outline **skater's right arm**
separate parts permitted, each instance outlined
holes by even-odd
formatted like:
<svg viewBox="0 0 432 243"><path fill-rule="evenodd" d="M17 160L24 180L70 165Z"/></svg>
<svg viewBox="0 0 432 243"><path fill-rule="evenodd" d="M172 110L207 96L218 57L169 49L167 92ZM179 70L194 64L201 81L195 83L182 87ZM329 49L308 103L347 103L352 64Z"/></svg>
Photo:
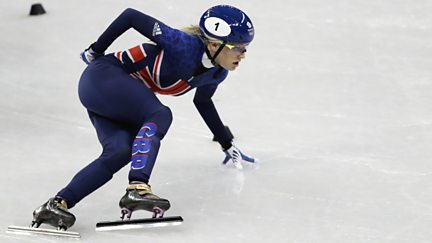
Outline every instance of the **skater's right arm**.
<svg viewBox="0 0 432 243"><path fill-rule="evenodd" d="M234 144L217 112L216 108L212 100L212 97L217 89L217 85L208 85L206 86L198 87L193 100L196 107L207 125L210 129L214 135L216 139L220 144L226 156L224 160L223 159L223 164L227 164L230 160L233 162L236 168L240 169L242 168L241 161L245 161L253 163L258 160L241 152Z"/></svg>
<svg viewBox="0 0 432 243"><path fill-rule="evenodd" d="M212 97L217 89L217 85L206 85L208 86L199 87L197 88L193 101L197 109L207 125L215 137L218 142L219 142L223 149L229 149L231 146L232 140L227 132L225 127L222 121L212 100Z"/></svg>

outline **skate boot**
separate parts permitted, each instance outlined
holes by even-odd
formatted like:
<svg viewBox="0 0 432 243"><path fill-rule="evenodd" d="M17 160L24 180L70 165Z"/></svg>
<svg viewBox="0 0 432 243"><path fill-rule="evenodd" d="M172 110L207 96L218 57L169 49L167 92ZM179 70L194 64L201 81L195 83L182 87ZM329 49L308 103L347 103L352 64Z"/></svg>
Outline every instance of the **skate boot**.
<svg viewBox="0 0 432 243"><path fill-rule="evenodd" d="M148 211L153 212L153 218L162 218L165 211L170 208L170 202L166 199L161 198L156 195L152 193L150 185L142 183L143 184L131 184L127 187L125 195L121 199L119 203L121 210L121 219L123 220L126 215L128 219L130 219L133 211L138 210L144 210Z"/></svg>
<svg viewBox="0 0 432 243"><path fill-rule="evenodd" d="M49 201L37 208L33 213L33 219L31 227L35 227L37 228L43 223L48 224L55 227L59 230L65 230L71 227L74 223L76 219L75 216L68 211L66 201L60 197L49 198Z"/></svg>

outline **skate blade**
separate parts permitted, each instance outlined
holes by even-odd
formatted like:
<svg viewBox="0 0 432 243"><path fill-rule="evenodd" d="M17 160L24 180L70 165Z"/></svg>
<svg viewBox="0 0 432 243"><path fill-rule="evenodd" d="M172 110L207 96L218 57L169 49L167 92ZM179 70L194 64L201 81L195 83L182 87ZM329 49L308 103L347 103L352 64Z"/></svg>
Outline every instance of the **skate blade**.
<svg viewBox="0 0 432 243"><path fill-rule="evenodd" d="M96 231L103 231L122 230L133 229L146 228L161 227L178 225L182 224L183 220L182 216L171 216L173 217L153 218L138 219L130 220L106 221L96 223Z"/></svg>
<svg viewBox="0 0 432 243"><path fill-rule="evenodd" d="M76 232L68 231L64 231L52 229L48 229L29 227L16 226L10 225L12 226L8 226L7 233L17 234L26 235L34 235L32 234L42 235L55 236L73 238L81 238L80 234Z"/></svg>

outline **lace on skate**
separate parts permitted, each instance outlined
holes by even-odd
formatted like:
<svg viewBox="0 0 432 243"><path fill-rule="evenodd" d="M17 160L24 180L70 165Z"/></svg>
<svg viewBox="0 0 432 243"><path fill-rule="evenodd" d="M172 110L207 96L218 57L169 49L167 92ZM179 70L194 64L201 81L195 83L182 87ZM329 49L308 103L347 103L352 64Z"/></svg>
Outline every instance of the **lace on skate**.
<svg viewBox="0 0 432 243"><path fill-rule="evenodd" d="M69 212L67 203L63 198L59 197L55 197L54 202L55 204L58 208L63 210Z"/></svg>
<svg viewBox="0 0 432 243"><path fill-rule="evenodd" d="M139 195L144 196L146 196L150 198L156 199L160 199L161 198L154 194L153 193L151 189L151 186L147 184L141 183L143 184L129 184L127 188L127 190L137 190Z"/></svg>

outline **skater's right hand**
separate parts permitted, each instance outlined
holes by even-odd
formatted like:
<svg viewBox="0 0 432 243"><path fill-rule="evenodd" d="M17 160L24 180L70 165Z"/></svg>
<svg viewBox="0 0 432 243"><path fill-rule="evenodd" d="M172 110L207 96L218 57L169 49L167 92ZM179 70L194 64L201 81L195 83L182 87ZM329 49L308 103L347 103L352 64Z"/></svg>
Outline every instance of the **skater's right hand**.
<svg viewBox="0 0 432 243"><path fill-rule="evenodd" d="M257 162L257 159L254 158L250 156L246 155L239 150L233 143L232 146L228 149L224 151L226 155L225 160L224 158L223 164L226 164L230 161L232 161L234 165L237 169L241 169L243 168L242 163L241 165L242 160L247 162L251 162L252 163Z"/></svg>
<svg viewBox="0 0 432 243"><path fill-rule="evenodd" d="M102 56L104 56L104 53L100 53L96 52L92 49L93 43L92 45L80 54L81 59L88 65L89 64L94 60Z"/></svg>

